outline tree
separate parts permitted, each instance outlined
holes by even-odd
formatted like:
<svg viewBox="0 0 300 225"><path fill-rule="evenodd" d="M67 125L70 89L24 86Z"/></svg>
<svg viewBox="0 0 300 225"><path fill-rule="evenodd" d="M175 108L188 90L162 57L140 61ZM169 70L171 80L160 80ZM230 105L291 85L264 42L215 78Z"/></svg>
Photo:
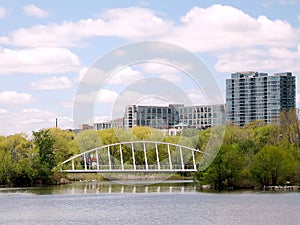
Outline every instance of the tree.
<svg viewBox="0 0 300 225"><path fill-rule="evenodd" d="M55 142L54 138L51 136L50 131L49 129L42 129L34 133L33 131L33 134L34 142L38 150L39 156L39 167L40 165L39 172L39 176L41 180L42 183L49 183L52 175L52 170L55 166L55 158L54 151L53 147Z"/></svg>
<svg viewBox="0 0 300 225"><path fill-rule="evenodd" d="M11 170L12 167L11 162L11 152L9 146L9 142L8 144L7 138L0 136L0 175L0 184L4 184L4 185L9 183L9 174Z"/></svg>
<svg viewBox="0 0 300 225"><path fill-rule="evenodd" d="M83 130L76 135L75 139L79 148L80 152L84 152L91 149L101 146L101 144L99 136L97 131L93 130Z"/></svg>
<svg viewBox="0 0 300 225"><path fill-rule="evenodd" d="M54 155L54 159L56 164L60 163L74 155L79 153L78 148L73 148L71 142L75 142L74 141L75 136L73 132L66 130L62 130L59 128L51 128L50 130L49 128L50 134L55 141L54 142L53 147Z"/></svg>
<svg viewBox="0 0 300 225"><path fill-rule="evenodd" d="M282 137L286 139L289 143L294 144L296 144L299 148L300 146L300 125L298 117L299 115L299 110L297 109L291 109L287 110L287 109L282 111L279 117L279 122L281 130Z"/></svg>
<svg viewBox="0 0 300 225"><path fill-rule="evenodd" d="M228 187L237 186L241 173L243 166L243 157L238 150L235 145L223 145L220 150L218 154L211 165L204 171L200 171L196 173L196 178L202 185L208 184L213 185L215 189L223 189Z"/></svg>
<svg viewBox="0 0 300 225"><path fill-rule="evenodd" d="M293 174L295 170L295 161L293 156L291 152L278 146L273 146L269 145L260 150L254 157L252 163L250 167L250 171L255 180L263 186L284 184L287 181L291 179Z"/></svg>

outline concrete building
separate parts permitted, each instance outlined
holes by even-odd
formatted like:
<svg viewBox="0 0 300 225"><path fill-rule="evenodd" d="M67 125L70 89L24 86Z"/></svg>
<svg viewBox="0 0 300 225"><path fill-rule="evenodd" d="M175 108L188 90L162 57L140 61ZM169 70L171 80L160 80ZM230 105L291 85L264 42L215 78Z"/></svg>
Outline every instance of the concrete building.
<svg viewBox="0 0 300 225"><path fill-rule="evenodd" d="M158 129L167 129L176 128L180 124L185 127L201 129L205 129L214 125L219 125L224 124L225 120L225 108L224 104L214 105L190 106L185 106L182 104L173 104L168 106L143 106L131 105L127 106L125 110L124 121L124 128L128 129L135 126L146 126Z"/></svg>
<svg viewBox="0 0 300 225"><path fill-rule="evenodd" d="M100 130L112 128L124 128L124 118L119 118L106 122L94 123L93 126L94 130Z"/></svg>
<svg viewBox="0 0 300 225"><path fill-rule="evenodd" d="M293 76L291 72L279 73L269 75L266 73L261 73L249 71L247 72L239 72L231 74L231 78L226 80L226 120L231 122L241 127L251 121L258 120L262 120L269 123L277 119L282 109L296 108L295 80L295 76Z"/></svg>

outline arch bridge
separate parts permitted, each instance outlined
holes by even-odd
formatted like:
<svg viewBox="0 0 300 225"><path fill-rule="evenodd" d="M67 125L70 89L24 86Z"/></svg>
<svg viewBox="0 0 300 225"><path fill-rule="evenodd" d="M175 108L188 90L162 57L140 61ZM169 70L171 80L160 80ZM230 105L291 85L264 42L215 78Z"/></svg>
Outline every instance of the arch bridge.
<svg viewBox="0 0 300 225"><path fill-rule="evenodd" d="M75 173L113 173L136 172L193 172L197 171L197 165L196 161L205 153L203 151L178 144L156 141L134 141L115 143L95 148L76 155L68 159L58 166L60 172Z"/></svg>

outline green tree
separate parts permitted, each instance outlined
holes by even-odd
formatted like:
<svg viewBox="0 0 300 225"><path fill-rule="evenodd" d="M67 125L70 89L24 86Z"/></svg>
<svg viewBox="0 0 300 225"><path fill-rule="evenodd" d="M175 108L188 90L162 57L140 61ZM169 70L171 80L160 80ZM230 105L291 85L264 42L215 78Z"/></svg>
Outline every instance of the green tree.
<svg viewBox="0 0 300 225"><path fill-rule="evenodd" d="M38 150L39 158L39 167L40 165L39 172L39 177L41 182L43 183L47 183L51 182L51 176L53 175L52 170L56 165L55 160L54 150L53 148L55 141L53 137L51 136L50 131L49 129L42 129L36 132L33 132L33 137L35 145Z"/></svg>
<svg viewBox="0 0 300 225"><path fill-rule="evenodd" d="M220 150L218 154L211 165L204 171L200 171L196 173L196 180L200 182L200 184L204 185L208 184L213 185L215 189L223 189L228 187L237 186L238 184L241 173L243 166L243 157L238 150L235 145L223 145Z"/></svg>
<svg viewBox="0 0 300 225"><path fill-rule="evenodd" d="M54 140L53 148L54 154L54 159L56 164L60 163L74 155L79 153L78 148L73 148L71 142L73 142L75 137L74 133L70 131L66 130L62 130L59 128L52 128L50 129L49 130L51 135Z"/></svg>
<svg viewBox="0 0 300 225"><path fill-rule="evenodd" d="M287 109L282 111L279 117L279 123L281 131L281 134L282 138L283 138L291 144L296 144L299 148L300 146L300 131L299 114L299 110L297 109Z"/></svg>
<svg viewBox="0 0 300 225"><path fill-rule="evenodd" d="M75 139L79 148L80 152L84 152L91 149L101 146L102 142L101 144L100 139L97 131L93 130L83 130L76 135Z"/></svg>
<svg viewBox="0 0 300 225"><path fill-rule="evenodd" d="M32 143L28 140L26 134L14 134L16 135L11 135L7 137L7 141L11 150L11 161L12 169L9 175L11 184L15 186L29 186L33 185L37 177L38 171L33 169L38 157L37 156L37 152L34 151L32 147Z"/></svg>
<svg viewBox="0 0 300 225"><path fill-rule="evenodd" d="M11 153L10 149L9 144L6 137L4 137L0 136L0 162L1 160L0 167L0 184L4 185L9 183L9 174L12 168L11 161Z"/></svg>
<svg viewBox="0 0 300 225"><path fill-rule="evenodd" d="M278 146L273 146L269 145L260 150L254 157L250 169L250 171L255 180L263 186L284 184L286 181L291 180L293 174L295 169L295 161L293 156L291 152Z"/></svg>

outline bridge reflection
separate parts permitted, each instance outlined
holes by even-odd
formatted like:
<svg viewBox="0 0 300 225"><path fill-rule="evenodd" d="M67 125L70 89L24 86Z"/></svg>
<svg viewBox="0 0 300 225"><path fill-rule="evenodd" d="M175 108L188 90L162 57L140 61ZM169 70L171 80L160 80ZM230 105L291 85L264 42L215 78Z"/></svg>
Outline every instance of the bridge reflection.
<svg viewBox="0 0 300 225"><path fill-rule="evenodd" d="M123 194L154 193L173 193L196 192L196 186L192 183L168 183L152 184L154 185L148 184L129 184L131 185L112 183L107 183L103 184L103 182L83 182L80 184L76 184L72 185L72 187L70 191L74 194L80 192L87 194L101 194L99 193L108 194L115 194L113 193Z"/></svg>

